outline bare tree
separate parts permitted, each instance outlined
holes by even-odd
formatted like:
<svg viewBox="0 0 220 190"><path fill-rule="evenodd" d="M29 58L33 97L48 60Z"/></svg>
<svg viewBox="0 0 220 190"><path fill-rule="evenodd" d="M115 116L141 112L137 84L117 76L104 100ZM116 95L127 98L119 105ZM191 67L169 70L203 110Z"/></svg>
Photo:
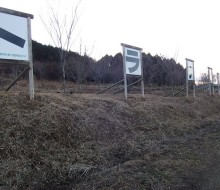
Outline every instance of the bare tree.
<svg viewBox="0 0 220 190"><path fill-rule="evenodd" d="M208 82L208 75L205 73L201 73L200 76L200 82L203 84L207 84Z"/></svg>
<svg viewBox="0 0 220 190"><path fill-rule="evenodd" d="M77 82L76 91L77 93L78 91L78 86L80 90L81 88L81 84L84 82L88 81L92 74L92 65L94 64L94 60L90 57L92 53L93 49L89 52L86 46L84 48L84 52L82 52L82 42L80 42L80 46L79 53L80 58L77 61L73 56L68 60L67 64L68 70L67 74L71 76L71 78L75 80ZM93 47L94 49L94 46Z"/></svg>
<svg viewBox="0 0 220 190"><path fill-rule="evenodd" d="M63 86L64 90L64 94L65 92L66 74L65 67L70 49L73 44L73 33L79 19L78 10L81 0L79 0L75 7L72 8L71 17L69 18L67 14L64 14L64 16L59 16L58 12L55 11L53 7L50 7L50 11L48 13L48 19L47 21L45 20L40 16L43 23L45 27L55 46L58 48L59 60L62 70Z"/></svg>

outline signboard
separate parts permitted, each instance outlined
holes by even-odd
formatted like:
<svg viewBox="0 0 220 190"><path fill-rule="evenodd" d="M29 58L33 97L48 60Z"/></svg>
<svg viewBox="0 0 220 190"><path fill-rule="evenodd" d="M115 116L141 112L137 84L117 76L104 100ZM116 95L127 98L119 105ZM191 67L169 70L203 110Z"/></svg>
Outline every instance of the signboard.
<svg viewBox="0 0 220 190"><path fill-rule="evenodd" d="M28 29L27 18L17 16L5 13L0 13L0 59L19 60L27 61L29 60L28 51Z"/></svg>
<svg viewBox="0 0 220 190"><path fill-rule="evenodd" d="M141 49L134 48L125 46L123 46L124 50L123 53L124 51L125 61L125 66L126 74L130 75L134 75L141 76L142 74L142 66L141 53Z"/></svg>
<svg viewBox="0 0 220 190"><path fill-rule="evenodd" d="M186 63L187 75L187 80L191 81L195 81L194 70L194 61L189 59L186 59Z"/></svg>
<svg viewBox="0 0 220 190"><path fill-rule="evenodd" d="M31 27L31 19L33 19L33 15L13 10L0 7L0 63L11 63L24 64L25 62L26 67L9 86L6 90L7 92L11 88L22 75L27 70L29 70L29 85L30 99L34 99L34 88L33 65L32 50Z"/></svg>
<svg viewBox="0 0 220 190"><path fill-rule="evenodd" d="M193 97L195 100L195 80L194 65L194 61L190 59L186 58L186 96L188 99L189 91L189 85L193 85Z"/></svg>
<svg viewBox="0 0 220 190"><path fill-rule="evenodd" d="M208 78L209 76L208 80L209 78L210 83L213 83L213 75L212 68L208 67Z"/></svg>
<svg viewBox="0 0 220 190"><path fill-rule="evenodd" d="M124 79L124 88L125 98L127 101L127 88L139 82L141 82L141 91L143 99L144 97L144 81L143 77L142 60L142 48L140 48L122 43L123 51L123 61ZM131 84L127 85L127 74L128 76L131 75L140 76L140 79L136 81Z"/></svg>

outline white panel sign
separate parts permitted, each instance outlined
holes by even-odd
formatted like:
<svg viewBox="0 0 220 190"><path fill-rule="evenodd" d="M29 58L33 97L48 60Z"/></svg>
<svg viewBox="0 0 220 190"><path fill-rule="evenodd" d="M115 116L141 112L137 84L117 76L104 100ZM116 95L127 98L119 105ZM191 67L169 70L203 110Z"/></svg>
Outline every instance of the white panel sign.
<svg viewBox="0 0 220 190"><path fill-rule="evenodd" d="M12 15L3 13L0 13L0 59L21 60L29 61L28 52L28 35L27 22L27 18Z"/></svg>
<svg viewBox="0 0 220 190"><path fill-rule="evenodd" d="M136 49L125 47L123 48L125 48L124 53L125 51L125 60L126 74L133 75L142 75L142 64L141 55L141 51Z"/></svg>
<svg viewBox="0 0 220 190"><path fill-rule="evenodd" d="M209 80L212 84L213 82L213 75L212 68L209 68Z"/></svg>
<svg viewBox="0 0 220 190"><path fill-rule="evenodd" d="M194 73L194 61L190 60L187 59L186 62L188 77L187 75L188 80L193 81L195 80Z"/></svg>

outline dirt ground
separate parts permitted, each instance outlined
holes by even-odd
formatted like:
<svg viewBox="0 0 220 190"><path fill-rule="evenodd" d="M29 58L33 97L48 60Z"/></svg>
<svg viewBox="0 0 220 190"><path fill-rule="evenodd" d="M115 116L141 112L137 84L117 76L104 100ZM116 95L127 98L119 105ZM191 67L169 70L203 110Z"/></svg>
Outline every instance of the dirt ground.
<svg viewBox="0 0 220 190"><path fill-rule="evenodd" d="M95 93L104 87L95 85L75 86L68 84L68 93L64 94L55 82L42 81L37 83L35 100L29 100L26 83L22 81L8 93L0 91L0 189L33 189L37 190L56 189L62 189L83 190L88 189L119 190L186 190L220 190L220 100L218 96L209 97L207 93L198 93L195 101L191 97L187 99L183 96L174 97L164 96L164 92L156 88L150 90L146 88L146 94L144 100L137 92L138 88L134 88L129 94L127 102L121 94L113 95L109 93L99 95Z"/></svg>

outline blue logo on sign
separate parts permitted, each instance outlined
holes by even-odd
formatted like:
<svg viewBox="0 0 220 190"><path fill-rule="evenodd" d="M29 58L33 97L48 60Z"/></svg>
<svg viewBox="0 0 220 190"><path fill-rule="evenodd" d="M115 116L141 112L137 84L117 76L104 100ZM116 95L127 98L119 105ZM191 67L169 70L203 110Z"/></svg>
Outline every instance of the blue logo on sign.
<svg viewBox="0 0 220 190"><path fill-rule="evenodd" d="M128 68L129 72L131 73L135 72L138 68L140 64L140 60L138 54L138 52L137 51L127 50L126 62L131 62L136 64L132 67Z"/></svg>

